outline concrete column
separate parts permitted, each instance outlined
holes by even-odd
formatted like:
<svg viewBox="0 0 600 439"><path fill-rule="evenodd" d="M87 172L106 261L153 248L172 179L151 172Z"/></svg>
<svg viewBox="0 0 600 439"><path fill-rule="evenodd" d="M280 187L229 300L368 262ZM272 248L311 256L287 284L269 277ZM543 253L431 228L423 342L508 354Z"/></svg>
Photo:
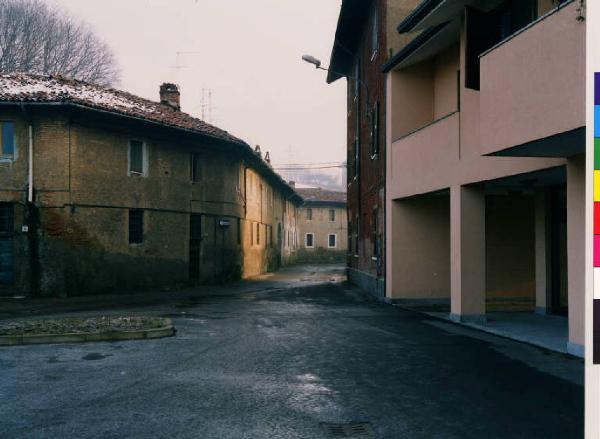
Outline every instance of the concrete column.
<svg viewBox="0 0 600 439"><path fill-rule="evenodd" d="M567 160L567 224L568 302L569 340L567 350L572 354L583 356L585 343L585 217L585 156L581 155Z"/></svg>
<svg viewBox="0 0 600 439"><path fill-rule="evenodd" d="M450 211L450 223L451 295L451 319L457 321L485 321L485 266L486 253L485 248L485 195L482 187L453 186L451 190Z"/></svg>
<svg viewBox="0 0 600 439"><path fill-rule="evenodd" d="M535 202L535 272L536 300L535 309L536 313L544 315L548 313L548 287L547 252L547 222L546 199L545 191L541 190L536 193Z"/></svg>

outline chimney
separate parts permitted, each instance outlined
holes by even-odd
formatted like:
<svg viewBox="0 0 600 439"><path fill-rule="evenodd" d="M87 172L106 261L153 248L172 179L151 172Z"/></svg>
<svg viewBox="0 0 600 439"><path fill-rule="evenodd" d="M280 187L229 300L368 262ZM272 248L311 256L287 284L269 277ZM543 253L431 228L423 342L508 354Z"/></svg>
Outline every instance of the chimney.
<svg viewBox="0 0 600 439"><path fill-rule="evenodd" d="M264 160L270 165L271 164L270 155L268 151L267 153L266 151Z"/></svg>
<svg viewBox="0 0 600 439"><path fill-rule="evenodd" d="M261 148L260 145L256 145L255 150L255 152L258 156L262 158Z"/></svg>
<svg viewBox="0 0 600 439"><path fill-rule="evenodd" d="M172 83L163 83L160 87L160 100L161 104L165 104L178 111L180 110L180 94L179 89L177 85Z"/></svg>

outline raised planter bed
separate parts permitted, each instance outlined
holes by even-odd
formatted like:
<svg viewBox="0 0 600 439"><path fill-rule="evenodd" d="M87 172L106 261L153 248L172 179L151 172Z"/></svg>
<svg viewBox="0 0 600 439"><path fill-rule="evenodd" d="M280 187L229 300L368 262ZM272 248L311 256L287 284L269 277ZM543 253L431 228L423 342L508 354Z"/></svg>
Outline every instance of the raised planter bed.
<svg viewBox="0 0 600 439"><path fill-rule="evenodd" d="M60 343L74 343L79 342L133 340L158 338L172 336L176 332L169 318L142 316L104 316L102 317L80 318L61 318L11 321L0 323L0 346L9 346L27 344Z"/></svg>

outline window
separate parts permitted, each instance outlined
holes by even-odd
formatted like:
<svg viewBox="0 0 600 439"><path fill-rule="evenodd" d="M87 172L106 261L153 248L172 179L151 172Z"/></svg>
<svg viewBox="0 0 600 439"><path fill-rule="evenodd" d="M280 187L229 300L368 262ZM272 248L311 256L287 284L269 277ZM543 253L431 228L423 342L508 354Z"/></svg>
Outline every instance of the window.
<svg viewBox="0 0 600 439"><path fill-rule="evenodd" d="M190 180L193 182L197 182L201 181L202 172L201 171L201 157L199 153L191 153L190 158Z"/></svg>
<svg viewBox="0 0 600 439"><path fill-rule="evenodd" d="M129 175L133 175L142 176L146 175L147 167L147 149L145 143L137 140L132 140L129 144Z"/></svg>
<svg viewBox="0 0 600 439"><path fill-rule="evenodd" d="M305 247L308 248L314 248L314 234L312 233L307 233L305 236Z"/></svg>
<svg viewBox="0 0 600 439"><path fill-rule="evenodd" d="M328 248L336 248L337 246L337 235L335 234L329 234L328 237Z"/></svg>
<svg viewBox="0 0 600 439"><path fill-rule="evenodd" d="M144 210L129 210L129 244L139 244L143 243L144 229Z"/></svg>
<svg viewBox="0 0 600 439"><path fill-rule="evenodd" d="M306 220L312 220L312 210L311 208L307 208L306 213Z"/></svg>
<svg viewBox="0 0 600 439"><path fill-rule="evenodd" d="M14 209L12 203L0 203L0 233L4 234L9 233L7 234L12 234L14 230Z"/></svg>
<svg viewBox="0 0 600 439"><path fill-rule="evenodd" d="M378 259L381 255L381 235L379 232L379 209L375 208L373 211L373 217L372 221L373 227L372 233L373 239L372 238L373 246L373 257Z"/></svg>
<svg viewBox="0 0 600 439"><path fill-rule="evenodd" d="M357 178L359 174L359 170L360 150L360 142L358 136L355 138L354 147L354 159L353 174L354 178Z"/></svg>
<svg viewBox="0 0 600 439"><path fill-rule="evenodd" d="M260 223L257 223L256 226L256 241L257 245L260 245Z"/></svg>
<svg viewBox="0 0 600 439"><path fill-rule="evenodd" d="M371 131L370 135L371 139L371 158L374 159L379 153L379 101L374 106L371 113Z"/></svg>
<svg viewBox="0 0 600 439"><path fill-rule="evenodd" d="M242 163L238 170L238 177L237 190L240 194L244 185L244 164Z"/></svg>
<svg viewBox="0 0 600 439"><path fill-rule="evenodd" d="M356 217L354 225L354 239L353 237L354 243L354 255L358 257L359 251L360 230L361 225L360 220L360 218L357 214Z"/></svg>
<svg viewBox="0 0 600 439"><path fill-rule="evenodd" d="M329 212L329 221L331 222L335 222L336 220L336 214L335 209L330 209Z"/></svg>
<svg viewBox="0 0 600 439"><path fill-rule="evenodd" d="M372 30L371 40L372 46L371 51L372 49L371 61L374 61L379 49L379 23L378 10L375 5L373 13Z"/></svg>
<svg viewBox="0 0 600 439"><path fill-rule="evenodd" d="M15 154L15 142L16 144L15 135L15 127L13 122L9 121L0 122L0 156L5 157L13 157Z"/></svg>

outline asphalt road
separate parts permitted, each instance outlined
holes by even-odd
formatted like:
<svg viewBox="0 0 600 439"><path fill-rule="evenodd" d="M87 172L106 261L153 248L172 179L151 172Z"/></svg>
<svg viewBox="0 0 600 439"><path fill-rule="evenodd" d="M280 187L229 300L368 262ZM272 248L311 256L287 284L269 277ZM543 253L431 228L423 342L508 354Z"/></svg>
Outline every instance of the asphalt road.
<svg viewBox="0 0 600 439"><path fill-rule="evenodd" d="M176 337L157 340L0 348L0 438L199 438L203 439L254 438L326 438L320 423L370 422L378 438L402 439L407 438L583 438L583 361L460 327L391 306L378 304L362 293L337 282L341 276L340 268L302 267L231 288L203 289L201 294L170 295L170 301L105 310L101 313L136 314L142 312L172 317L178 331Z"/></svg>

